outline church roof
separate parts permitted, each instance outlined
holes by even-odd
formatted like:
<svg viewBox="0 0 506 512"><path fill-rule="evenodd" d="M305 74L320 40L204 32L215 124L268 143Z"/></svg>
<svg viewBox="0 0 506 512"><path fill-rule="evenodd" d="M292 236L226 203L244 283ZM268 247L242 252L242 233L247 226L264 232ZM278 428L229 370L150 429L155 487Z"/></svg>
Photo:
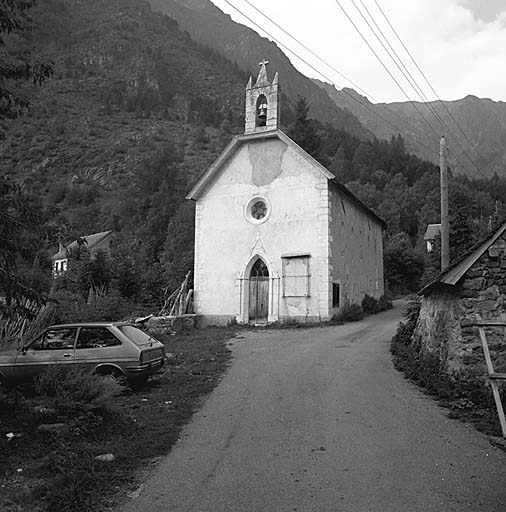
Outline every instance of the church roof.
<svg viewBox="0 0 506 512"><path fill-rule="evenodd" d="M300 146L281 130L277 129L268 131L239 135L235 136L221 154L209 168L208 170L203 173L195 185L186 197L187 199L198 200L213 180L219 173L222 167L242 144L252 141L264 139L271 139L276 138L284 142L302 157L311 162L332 184L336 188L344 194L360 208L373 218L384 228L386 228L385 222L352 193L346 186L338 181L333 173L327 169L304 150Z"/></svg>

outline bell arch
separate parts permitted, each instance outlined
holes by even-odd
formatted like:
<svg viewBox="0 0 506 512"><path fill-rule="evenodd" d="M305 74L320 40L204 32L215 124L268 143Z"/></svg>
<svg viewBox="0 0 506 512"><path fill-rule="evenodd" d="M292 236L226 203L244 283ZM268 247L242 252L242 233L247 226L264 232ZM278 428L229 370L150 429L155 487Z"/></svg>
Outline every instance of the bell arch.
<svg viewBox="0 0 506 512"><path fill-rule="evenodd" d="M257 99L256 104L256 120L255 127L265 127L267 123L268 102L266 97L264 94L260 94Z"/></svg>

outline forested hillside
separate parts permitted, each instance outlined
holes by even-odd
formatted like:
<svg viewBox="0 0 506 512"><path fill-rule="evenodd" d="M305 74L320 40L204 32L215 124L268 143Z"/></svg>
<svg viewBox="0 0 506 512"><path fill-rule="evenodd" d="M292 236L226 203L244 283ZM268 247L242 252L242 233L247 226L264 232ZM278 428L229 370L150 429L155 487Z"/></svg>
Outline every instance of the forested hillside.
<svg viewBox="0 0 506 512"><path fill-rule="evenodd" d="M227 60L193 42L172 19L152 12L148 4L140 0L105 0L73 1L41 0L30 15L40 21L38 30L24 35L37 49L38 55L53 61L54 75L42 87L26 85L23 92L31 98L31 106L23 117L2 123L0 159L1 172L23 182L25 189L38 194L49 204L56 204L64 214L60 228L63 242L78 236L109 229L122 233L123 243L142 268L148 261L162 289L166 283L160 278L163 260L172 284L178 282L182 275L173 272L173 259L177 260L183 276L190 269L193 246L193 205L183 198L194 180L213 160L235 132L242 131L244 88L248 77Z"/></svg>
<svg viewBox="0 0 506 512"><path fill-rule="evenodd" d="M19 119L1 121L0 174L22 184L23 194L40 197L41 203L59 208L50 218L50 238L40 238L38 249L54 248L58 239L65 242L90 233L113 229L118 236L112 262L100 262L103 268L80 266L80 279L72 284L85 297L90 286L114 287L115 293L139 305L161 304L164 288L174 289L193 266L193 203L184 199L187 191L235 134L243 131L244 89L249 76L236 65L210 49L197 45L170 17L154 12L144 0L41 0L31 15L40 22L37 31L22 34L25 43L34 47L39 57L52 60L54 75L40 86L24 83L19 90L30 98L31 106ZM295 106L284 96L281 119L285 130L387 221L386 266L388 286L398 291L415 290L435 269L434 263L425 257L421 241L427 223L439 221L438 167L406 152L403 140L397 136L388 141L356 137L340 127L314 120L305 100L300 99ZM451 179L452 256L468 246L502 215L506 183L499 178L472 182L465 178ZM22 264L43 269L39 250L37 258L30 257ZM33 279L29 284L42 287L40 274L32 270ZM281 86L286 78L280 73Z"/></svg>
<svg viewBox="0 0 506 512"><path fill-rule="evenodd" d="M279 47L273 42L261 36L250 28L235 22L218 8L209 0L148 0L154 10L167 14L177 20L182 28L188 31L194 40L219 52L232 61L237 63L241 69L256 74L259 62L265 58L269 60L271 69L277 71L283 79L281 85L283 91L292 102L296 101L298 95L306 97L314 117L323 122L331 122L335 127L344 128L350 133L363 139L371 139L374 134L347 109L336 105L319 87L297 70Z"/></svg>
<svg viewBox="0 0 506 512"><path fill-rule="evenodd" d="M385 263L387 283L392 290L416 290L419 285L434 276L439 267L438 254L426 255L423 238L428 223L438 223L440 218L439 168L433 164L407 152L401 135L387 140L362 141L345 132L313 120L307 121L307 106L301 100L296 106L296 122L290 126L289 134L327 167L361 199L387 222L388 227L385 236ZM489 179L470 179L464 175L454 176L450 167L449 191L450 195L451 248L450 255L453 260L485 234L487 230L505 215L506 180L495 176Z"/></svg>

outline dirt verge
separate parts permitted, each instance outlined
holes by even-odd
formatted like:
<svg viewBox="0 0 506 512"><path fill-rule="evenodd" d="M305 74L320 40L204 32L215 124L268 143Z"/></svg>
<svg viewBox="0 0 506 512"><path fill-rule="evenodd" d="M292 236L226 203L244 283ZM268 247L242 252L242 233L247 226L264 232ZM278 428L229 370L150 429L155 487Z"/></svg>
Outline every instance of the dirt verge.
<svg viewBox="0 0 506 512"><path fill-rule="evenodd" d="M5 512L76 512L109 510L114 507L118 497L135 490L140 469L157 462L170 451L182 428L190 419L208 393L218 384L228 365L231 355L226 342L236 334L233 329L208 329L163 337L169 356L169 362L163 375L155 377L139 392L124 392L111 406L104 409L70 411L62 417L54 417L53 411L37 408L38 398L30 388L12 391L0 396L0 511ZM52 428L40 426L50 424Z"/></svg>

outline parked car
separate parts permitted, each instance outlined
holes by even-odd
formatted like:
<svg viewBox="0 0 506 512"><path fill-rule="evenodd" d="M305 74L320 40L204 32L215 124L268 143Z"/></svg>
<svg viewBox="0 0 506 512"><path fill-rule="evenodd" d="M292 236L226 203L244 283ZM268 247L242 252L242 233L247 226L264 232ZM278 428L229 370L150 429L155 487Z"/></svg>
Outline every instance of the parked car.
<svg viewBox="0 0 506 512"><path fill-rule="evenodd" d="M0 384L13 384L31 381L51 364L66 365L79 364L87 366L94 372L101 375L109 375L119 378L126 378L131 385L139 386L145 383L150 375L160 372L165 362L165 349L163 344L130 323L101 323L79 323L50 326L32 340L16 350L0 352Z"/></svg>

